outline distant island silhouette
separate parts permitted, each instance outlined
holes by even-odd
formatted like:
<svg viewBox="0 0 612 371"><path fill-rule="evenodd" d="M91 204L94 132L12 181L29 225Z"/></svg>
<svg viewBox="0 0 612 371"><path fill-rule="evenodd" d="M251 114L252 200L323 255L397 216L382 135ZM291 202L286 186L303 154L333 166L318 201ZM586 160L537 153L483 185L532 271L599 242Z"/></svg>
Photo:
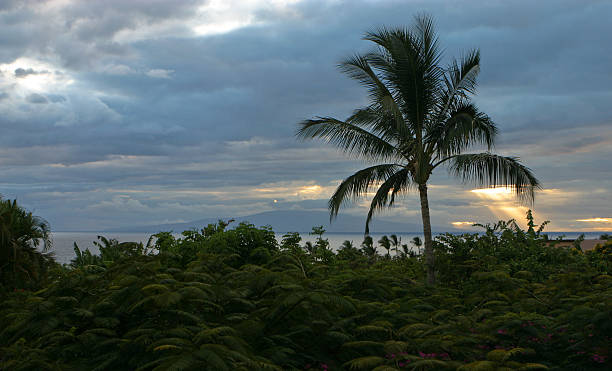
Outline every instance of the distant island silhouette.
<svg viewBox="0 0 612 371"><path fill-rule="evenodd" d="M227 220L234 219L233 225L243 222L248 222L258 226L270 225L276 233L293 232L308 233L313 226L323 225L326 231L330 233L364 233L365 216L341 215L330 224L328 211L286 210L276 210L237 217L206 218L183 223L175 223L151 225L129 226L109 230L104 232L132 232L155 233L161 231L169 231L180 232L194 228L199 229L211 223L215 223L220 219ZM372 221L371 233L407 233L418 232L423 228L419 222L401 222L393 221L391 217L382 216ZM468 231L465 229L457 229L450 226L439 226L432 226L435 232L453 232Z"/></svg>

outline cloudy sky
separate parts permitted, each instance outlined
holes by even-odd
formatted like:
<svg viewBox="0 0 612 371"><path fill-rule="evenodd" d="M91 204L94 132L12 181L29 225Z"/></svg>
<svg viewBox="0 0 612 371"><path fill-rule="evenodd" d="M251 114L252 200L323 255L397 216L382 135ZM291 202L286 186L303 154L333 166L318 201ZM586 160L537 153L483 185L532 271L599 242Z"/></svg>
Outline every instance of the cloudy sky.
<svg viewBox="0 0 612 371"><path fill-rule="evenodd" d="M457 56L475 46L483 53L477 105L494 119L501 131L495 151L501 154L517 156L536 173L545 188L537 196L534 209L537 220L551 219L550 230L612 230L612 44L611 1L441 1L195 0L191 1L137 0L76 1L72 0L0 0L0 195L18 200L22 205L48 220L54 230L98 230L133 225L182 222L207 217L237 216L278 209L322 210L339 180L365 165L317 142L298 143L294 135L298 121L320 115L342 117L368 102L364 89L338 71L337 62L353 53L369 51L372 46L361 38L364 32L382 26L411 25L414 14L426 12L434 16L446 56ZM525 211L504 192L476 192L439 170L431 181L430 203L434 226L465 221L488 222L522 216ZM417 197L413 194L384 215L413 224L420 220ZM365 201L344 210L347 214L364 215Z"/></svg>

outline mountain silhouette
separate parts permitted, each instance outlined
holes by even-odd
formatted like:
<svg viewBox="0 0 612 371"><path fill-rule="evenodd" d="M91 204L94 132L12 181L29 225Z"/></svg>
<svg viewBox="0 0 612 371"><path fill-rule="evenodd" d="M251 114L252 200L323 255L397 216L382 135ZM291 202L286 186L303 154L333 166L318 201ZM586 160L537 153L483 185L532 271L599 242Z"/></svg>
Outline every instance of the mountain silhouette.
<svg viewBox="0 0 612 371"><path fill-rule="evenodd" d="M330 225L329 212L325 211L290 210L275 210L240 217L208 218L181 223L135 226L131 226L111 230L115 232L131 232L154 233L166 231L180 232L191 229L200 229L211 223L216 223L219 219L226 220L235 219L231 226L243 222L249 222L259 227L269 225L276 233L295 232L305 233L310 232L313 226L323 226L327 232L336 233L363 233L365 225L365 215L361 217L350 215L339 215ZM420 221L399 221L393 220L389 217L378 217L371 222L370 233L422 233L422 228ZM458 231L454 228L438 226L433 226L432 229L437 232Z"/></svg>

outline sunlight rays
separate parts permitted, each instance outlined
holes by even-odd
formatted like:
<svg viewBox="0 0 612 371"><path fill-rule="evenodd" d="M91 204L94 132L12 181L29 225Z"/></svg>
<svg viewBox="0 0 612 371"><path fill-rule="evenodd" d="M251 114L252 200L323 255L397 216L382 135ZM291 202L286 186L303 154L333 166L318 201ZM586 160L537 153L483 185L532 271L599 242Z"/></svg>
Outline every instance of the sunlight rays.
<svg viewBox="0 0 612 371"><path fill-rule="evenodd" d="M484 204L495 217L499 219L515 219L519 224L523 224L528 207L518 205L514 196L514 190L507 187L494 187L489 188L474 189L469 192L475 195L481 200L485 202Z"/></svg>
<svg viewBox="0 0 612 371"><path fill-rule="evenodd" d="M493 188L489 188L475 189L469 191L483 198L486 198L494 200L507 200L512 198L512 189L505 187L497 187Z"/></svg>

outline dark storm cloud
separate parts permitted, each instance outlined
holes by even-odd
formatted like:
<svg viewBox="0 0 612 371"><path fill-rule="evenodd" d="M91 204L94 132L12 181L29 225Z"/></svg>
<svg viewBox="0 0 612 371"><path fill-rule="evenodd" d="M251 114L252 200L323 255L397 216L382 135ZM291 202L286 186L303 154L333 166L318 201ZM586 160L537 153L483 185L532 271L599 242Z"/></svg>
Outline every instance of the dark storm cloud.
<svg viewBox="0 0 612 371"><path fill-rule="evenodd" d="M337 63L351 54L371 50L371 44L360 39L364 32L382 26L409 25L415 13L428 12L435 17L446 58L459 55L476 46L482 50L482 70L476 103L496 121L501 130L497 151L518 156L540 176L547 187L562 187L569 190L607 185L612 164L597 159L610 155L612 78L607 69L612 63L612 51L600 38L612 31L607 15L612 13L612 3L600 1L485 2L421 1L345 2L304 1L284 7L262 6L251 11L251 25L224 33L196 37L193 25L210 21L211 14L197 12L203 1L75 1L64 7L50 1L0 3L0 24L5 31L0 36L0 64L5 64L0 77L0 129L0 165L5 179L20 179L20 185L10 189L9 182L0 184L0 193L18 196L64 228L88 213L105 228L122 223L143 224L282 208L325 208L326 193L321 199L303 200L294 195L227 199L170 191L180 189L216 191L230 185L245 195L266 182L277 188L286 181L325 185L347 176L365 164L346 158L330 147L316 143L298 143L294 137L297 122L320 114L344 117L367 102L366 90L337 71ZM466 199L458 185L459 193L439 194L432 215L447 221L454 213L441 211L452 207L470 214L484 207ZM144 191L117 195L109 188L141 190L145 187L168 191L154 196ZM438 184L456 184L442 170L433 179ZM45 78L31 92L25 81ZM232 8L238 18L241 3ZM407 208L419 208L409 198Z"/></svg>

